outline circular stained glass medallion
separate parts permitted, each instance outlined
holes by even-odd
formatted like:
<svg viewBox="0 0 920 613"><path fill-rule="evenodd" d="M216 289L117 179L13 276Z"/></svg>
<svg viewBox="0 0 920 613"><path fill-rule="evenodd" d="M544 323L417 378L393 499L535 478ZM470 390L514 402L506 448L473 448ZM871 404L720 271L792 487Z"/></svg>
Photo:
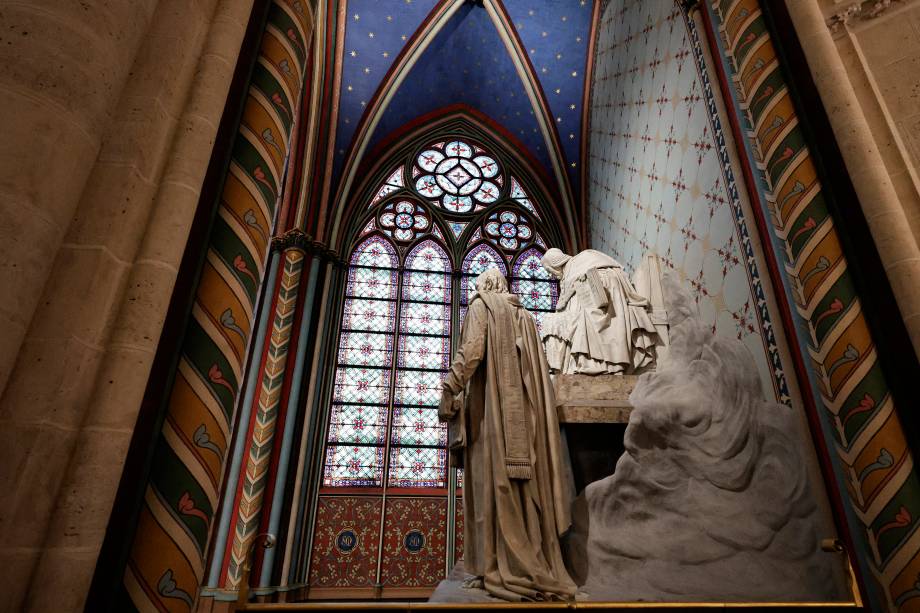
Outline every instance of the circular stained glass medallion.
<svg viewBox="0 0 920 613"><path fill-rule="evenodd" d="M506 250L513 251L530 241L533 235L533 231L528 220L522 214L509 210L505 210L488 217L484 225L485 234L493 241Z"/></svg>
<svg viewBox="0 0 920 613"><path fill-rule="evenodd" d="M461 140L456 140L445 143L434 144L422 151L416 159L416 170L419 174L415 184L416 192L450 212L459 213L471 212L478 206L494 203L500 196L500 186L503 182L498 162L483 150Z"/></svg>
<svg viewBox="0 0 920 613"><path fill-rule="evenodd" d="M428 216L421 207L407 200L403 200L393 204L389 204L382 209L378 217L378 223L380 228L389 235L402 242L409 242L415 239L417 233L426 230L430 224Z"/></svg>

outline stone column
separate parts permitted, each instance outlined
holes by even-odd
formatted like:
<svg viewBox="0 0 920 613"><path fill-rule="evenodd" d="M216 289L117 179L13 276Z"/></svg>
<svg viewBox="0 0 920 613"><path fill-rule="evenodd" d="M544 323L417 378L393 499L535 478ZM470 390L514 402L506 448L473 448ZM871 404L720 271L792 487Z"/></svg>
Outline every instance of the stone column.
<svg viewBox="0 0 920 613"><path fill-rule="evenodd" d="M0 394L5 388L63 240L102 144L119 110L118 102L156 7L157 0L87 3L36 0L27 2L0 1L0 96L4 101L0 121L0 271L0 375ZM59 423L68 413L54 404L55 393L79 394L87 388L82 376L84 367L98 357L98 347L72 333L59 334L47 325L41 331L55 338L37 338L21 359L25 371L45 378L42 385L32 385L23 396L24 402L0 410L0 446L3 450L0 479L6 502L0 512L0 562L4 569L0 590L11 609L18 609L37 558L61 474L48 468L55 460L63 467L75 433ZM79 277L100 296L110 294L119 283L93 275L89 268L111 256L74 249L63 274ZM60 325L93 309L86 293L79 293L69 310L58 311ZM44 362L40 356L50 350L69 357L56 365Z"/></svg>
<svg viewBox="0 0 920 613"><path fill-rule="evenodd" d="M787 0L787 6L845 162L913 345L920 356L920 249L910 228L909 220L860 105L848 74L821 11L817 0Z"/></svg>
<svg viewBox="0 0 920 613"><path fill-rule="evenodd" d="M0 287L16 290L3 292L0 298L0 391L3 390L64 235L77 204L155 8L158 0L80 3L51 0L9 1L0 1L0 94L4 101L0 121L0 228Z"/></svg>
<svg viewBox="0 0 920 613"><path fill-rule="evenodd" d="M22 464L0 468L0 473L15 481L14 516L4 527L4 545L29 547L32 579L17 586L31 611L82 609L105 531L147 379L192 220L254 0L161 0L90 178L53 270L0 408L4 438L22 436L34 429L51 431L36 445L24 447Z"/></svg>
<svg viewBox="0 0 920 613"><path fill-rule="evenodd" d="M272 326L258 379L260 384L251 427L252 433L245 445L247 453L244 463L240 500L237 506L227 583L228 588L239 589L244 567L260 527L265 494L271 471L271 463L279 417L287 398L283 390L286 376L290 377L288 358L298 316L298 296L304 268L305 253L301 245L303 233L296 230L286 236L296 243L284 250L281 264L281 280L274 297L274 311Z"/></svg>
<svg viewBox="0 0 920 613"><path fill-rule="evenodd" d="M219 206L208 239L190 315L186 321L178 362L167 398L164 419L152 448L153 457L135 532L124 536L131 544L128 565L123 574L122 595L140 609L193 610L204 572L205 556L222 485L223 472L235 423L234 414L244 374L257 299L264 276L265 257L281 190L293 122L307 64L307 41L311 23L307 2L275 0L268 7L268 19L226 175ZM124 332L131 338L142 336L147 323L143 311L130 308ZM170 243L169 222L147 235L145 243L156 253L159 239ZM99 411L99 419L118 419L119 396L107 395L106 412ZM90 482L94 456L87 454L85 482ZM176 174L181 177L188 164L176 164ZM104 389L106 377L100 375L96 389ZM131 402L138 402L143 391L138 389ZM100 449L106 442L100 438L97 445Z"/></svg>

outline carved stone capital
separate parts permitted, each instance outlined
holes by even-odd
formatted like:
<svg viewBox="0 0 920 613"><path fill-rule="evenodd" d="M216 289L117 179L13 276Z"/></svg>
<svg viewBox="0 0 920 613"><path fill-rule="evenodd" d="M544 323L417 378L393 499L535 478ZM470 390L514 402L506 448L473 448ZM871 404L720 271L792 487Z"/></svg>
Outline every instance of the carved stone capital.
<svg viewBox="0 0 920 613"><path fill-rule="evenodd" d="M271 251L282 252L292 249L298 249L305 252L309 251L308 246L313 241L312 237L298 228L294 228L287 231L282 235L274 237L271 242Z"/></svg>

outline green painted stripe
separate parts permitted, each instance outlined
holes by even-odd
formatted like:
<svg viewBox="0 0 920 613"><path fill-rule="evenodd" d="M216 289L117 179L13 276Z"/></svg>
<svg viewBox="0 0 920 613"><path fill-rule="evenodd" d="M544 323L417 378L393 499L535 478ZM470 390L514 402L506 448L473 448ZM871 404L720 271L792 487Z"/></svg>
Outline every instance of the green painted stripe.
<svg viewBox="0 0 920 613"><path fill-rule="evenodd" d="M215 221L211 239L211 248L225 263L240 282L247 293L250 305L254 304L261 275L254 256L236 233L226 222L222 217L218 216ZM234 265L234 261L237 257L241 258L247 270L251 272L252 277L240 270Z"/></svg>
<svg viewBox="0 0 920 613"><path fill-rule="evenodd" d="M734 68L738 69L742 64L757 43L759 38L765 34L766 28L762 14L758 16L744 31L738 39L738 43L736 47L732 49L732 53L735 57L736 64Z"/></svg>
<svg viewBox="0 0 920 613"><path fill-rule="evenodd" d="M233 410L236 392L239 386L229 362L214 342L194 318L190 318L183 350L188 360L200 374L205 382L211 387L219 401L229 424ZM222 376L233 389L232 393L226 386L215 383L210 380L208 374L210 369L215 363L220 369Z"/></svg>
<svg viewBox="0 0 920 613"><path fill-rule="evenodd" d="M175 453L167 442L161 438L158 442L154 457L155 468L151 481L161 498L171 510L175 518L182 523L193 537L201 552L206 548L209 524L193 514L180 512L180 502L186 493L194 504L194 508L203 512L210 518L213 514L213 510L205 492L182 461Z"/></svg>
<svg viewBox="0 0 920 613"><path fill-rule="evenodd" d="M304 52L305 42L301 33L300 25L294 22L286 12L277 6L277 4L273 4L269 12L268 21L286 35L288 41L294 49L299 61L302 66L305 62L306 57ZM294 33L297 43L294 43L290 38L289 31ZM296 67L291 66L292 70Z"/></svg>
<svg viewBox="0 0 920 613"><path fill-rule="evenodd" d="M278 188L270 169L270 163L266 161L246 138L241 135L235 141L233 159L250 177L260 190L264 202L271 214L274 215L275 200ZM264 178L268 185L256 178L255 172L256 168L261 168Z"/></svg>
<svg viewBox="0 0 920 613"><path fill-rule="evenodd" d="M865 425L873 420L889 396L889 392L880 363L877 359L866 375L853 390L841 407L838 416L842 421L849 418L843 430L848 442L845 448L849 449L850 445L857 437ZM871 410L858 412L863 408L861 404L867 396L875 406ZM843 445L843 441L838 440L839 444Z"/></svg>
<svg viewBox="0 0 920 613"><path fill-rule="evenodd" d="M251 87L261 92L268 100L272 102L273 107L281 119L285 133L289 135L292 128L293 105L294 101L289 99L281 85L269 71L261 64L257 64L254 69ZM280 98L282 110L278 108L278 104L272 100L272 96L276 94Z"/></svg>
<svg viewBox="0 0 920 613"><path fill-rule="evenodd" d="M891 558L901 547L910 535L920 527L920 482L915 471L911 471L908 477L901 486L898 491L880 513L870 527L877 538L877 547L883 567L887 565ZM906 520L903 526L892 525L899 520ZM886 526L890 527L879 536L879 532ZM904 451L909 454L909 450Z"/></svg>
<svg viewBox="0 0 920 613"><path fill-rule="evenodd" d="M790 226L786 241L789 246L792 257L792 262L797 261L804 247L813 234L829 216L826 203L823 192L819 191L808 205L800 212L798 216ZM809 219L815 221L815 230L802 232L796 236L805 226ZM795 240L789 240L795 237Z"/></svg>
<svg viewBox="0 0 920 613"><path fill-rule="evenodd" d="M804 151L807 153L805 142L800 129L795 128L780 142L779 146L775 148L773 155L767 163L767 167L775 186L776 183L795 158ZM788 150L792 152L787 158L782 159Z"/></svg>
<svg viewBox="0 0 920 613"><path fill-rule="evenodd" d="M756 125L758 119L768 104L785 90L785 83L780 72L774 69L763 81L758 87L749 97L751 104L750 111ZM768 88L772 88L772 92L768 93Z"/></svg>
<svg viewBox="0 0 920 613"><path fill-rule="evenodd" d="M850 275L845 271L818 303L813 312L811 320L817 343L816 347L819 348L829 332L833 329L836 323L847 311L854 301L856 294ZM824 317L816 326L815 324L823 314L827 312L831 303L838 299L843 303L845 307L836 313Z"/></svg>

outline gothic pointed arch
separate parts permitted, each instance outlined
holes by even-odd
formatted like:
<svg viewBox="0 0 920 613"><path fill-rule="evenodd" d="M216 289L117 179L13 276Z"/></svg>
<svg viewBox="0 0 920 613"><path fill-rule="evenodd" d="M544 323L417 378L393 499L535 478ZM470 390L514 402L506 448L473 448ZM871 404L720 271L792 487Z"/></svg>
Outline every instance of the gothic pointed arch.
<svg viewBox="0 0 920 613"><path fill-rule="evenodd" d="M458 224L474 233L474 221L480 221L485 209L500 206L517 210L531 217L541 229L541 238L563 249L573 249L579 240L574 230L565 221L572 212L566 210L554 183L522 144L487 117L464 105L454 105L418 119L395 131L367 155L358 173L363 178L355 186L350 197L342 204L341 221L343 229L332 246L343 253L363 226L362 221L369 203L378 203L380 198L404 194L428 205L435 219L459 239ZM428 168L419 157L432 142L448 143L459 139L480 150L489 152L496 168L477 167L475 160L481 153L471 152L468 159L435 150L435 156L444 156ZM460 167L464 164L472 164L470 181L452 191L446 174L449 163ZM448 184L447 191L438 181Z"/></svg>
<svg viewBox="0 0 920 613"><path fill-rule="evenodd" d="M446 426L436 418L441 388L478 273L497 267L537 320L556 306L557 286L538 263L549 245L565 246L560 225L540 181L507 145L466 117L456 116L408 131L371 167L345 214L348 224L340 249L346 265L331 388L325 404L319 463L307 581L311 592L335 599L379 586L370 596L388 598L432 589L460 554L458 493L462 488L462 477L449 461Z"/></svg>
<svg viewBox="0 0 920 613"><path fill-rule="evenodd" d="M361 102L362 108L354 128L343 127L343 140L337 142L338 155L332 169L333 180L331 186L335 204L329 212L330 226L327 233L336 241L342 229L342 203L349 199L362 175L361 168L376 139L380 137L379 129L394 100L406 88L404 84L413 81L413 71L444 46L444 42L471 11L478 15L476 5L460 0L438 0L388 69L371 96ZM563 204L563 220L568 232L582 236L585 228L579 226L573 189L575 161L569 161L564 149L557 124L561 117L554 117L543 85L513 24L508 9L501 0L489 0L478 7L483 16L476 23L487 35L488 47L502 50L497 59L507 63L516 89L521 89L519 99L527 101L522 108L529 111L547 157L545 163L557 188L557 199ZM432 60L445 70L447 62L454 63L453 54ZM474 106L480 107L493 94L484 90Z"/></svg>

